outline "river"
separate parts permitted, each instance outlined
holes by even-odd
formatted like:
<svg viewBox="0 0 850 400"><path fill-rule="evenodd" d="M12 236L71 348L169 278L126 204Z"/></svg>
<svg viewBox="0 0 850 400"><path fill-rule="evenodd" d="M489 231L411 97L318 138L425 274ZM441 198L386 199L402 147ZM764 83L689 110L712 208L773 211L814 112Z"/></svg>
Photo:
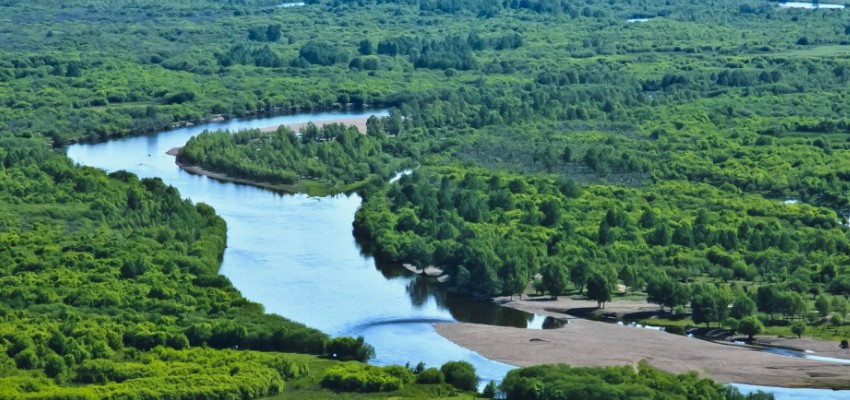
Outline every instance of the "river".
<svg viewBox="0 0 850 400"><path fill-rule="evenodd" d="M372 362L379 365L425 362L427 366L438 366L449 360L464 360L473 364L484 381L500 380L513 366L487 359L440 336L431 325L435 322L472 322L541 329L545 317L480 302L472 302L447 295L423 279L398 266L378 263L352 236L352 220L362 200L356 194L317 198L299 194L284 194L254 187L224 182L188 173L178 168L173 157L165 154L169 149L182 146L193 136L207 129L243 129L367 116L372 114L386 115L386 110L329 112L251 119L236 119L94 144L76 144L68 147L67 154L74 162L110 171L125 170L142 177L158 177L194 201L208 203L226 220L228 228L227 245L220 272L229 278L245 297L263 305L267 312L281 315L336 336L363 336L376 348L377 357ZM850 398L850 392L769 388L780 399L813 398ZM753 388L742 385L741 390Z"/></svg>

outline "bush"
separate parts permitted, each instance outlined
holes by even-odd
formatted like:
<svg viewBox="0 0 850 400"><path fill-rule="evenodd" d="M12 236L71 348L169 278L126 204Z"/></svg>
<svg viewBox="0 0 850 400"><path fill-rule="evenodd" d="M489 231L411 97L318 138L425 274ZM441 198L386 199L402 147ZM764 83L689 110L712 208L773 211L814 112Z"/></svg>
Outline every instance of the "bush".
<svg viewBox="0 0 850 400"><path fill-rule="evenodd" d="M500 388L507 400L525 400L529 399L544 400L582 399L588 400L645 398L685 399L694 398L721 398L735 400L773 398L762 392L744 396L733 387L724 387L709 380L700 378L696 373L676 375L656 370L644 363L640 363L637 370L631 366L614 367L574 368L567 365L544 365L517 369L509 372L503 381Z"/></svg>
<svg viewBox="0 0 850 400"><path fill-rule="evenodd" d="M350 363L329 368L326 372L321 382L322 386L329 389L346 392L386 392L398 390L402 388L403 384L402 380L392 375L382 368L365 364Z"/></svg>
<svg viewBox="0 0 850 400"><path fill-rule="evenodd" d="M403 384L412 383L416 380L416 378L411 370L405 367L397 365L392 365L383 368L384 372L399 379Z"/></svg>
<svg viewBox="0 0 850 400"><path fill-rule="evenodd" d="M445 382L445 377L443 373L438 369L433 367L424 370L416 376L416 382L422 384L441 384Z"/></svg>
<svg viewBox="0 0 850 400"><path fill-rule="evenodd" d="M364 338L361 336L355 339L350 337L341 337L330 340L326 347L326 354L332 358L344 361L356 361L365 362L375 356L374 348L365 342Z"/></svg>
<svg viewBox="0 0 850 400"><path fill-rule="evenodd" d="M444 364L440 369L445 377L445 381L455 387L462 390L473 391L477 390L479 378L476 374L475 368L470 363L463 361L452 361Z"/></svg>
<svg viewBox="0 0 850 400"><path fill-rule="evenodd" d="M17 368L22 369L34 369L39 367L39 359L35 351L31 348L27 348L14 356Z"/></svg>
<svg viewBox="0 0 850 400"><path fill-rule="evenodd" d="M57 378L61 379L67 372L67 366L63 358L55 354L52 354L47 357L44 368L45 375L51 378Z"/></svg>

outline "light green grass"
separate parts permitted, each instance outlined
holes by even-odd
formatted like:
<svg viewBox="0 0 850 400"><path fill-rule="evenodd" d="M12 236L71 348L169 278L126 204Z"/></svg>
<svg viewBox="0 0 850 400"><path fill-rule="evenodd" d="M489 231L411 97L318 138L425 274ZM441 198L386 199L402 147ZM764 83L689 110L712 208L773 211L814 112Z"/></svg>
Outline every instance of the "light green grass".
<svg viewBox="0 0 850 400"><path fill-rule="evenodd" d="M287 399L310 400L338 399L342 400L353 399L442 399L469 400L477 398L475 393L460 391L446 384L436 385L406 384L401 390L385 393L340 393L321 388L320 383L326 369L339 364L339 362L322 358L315 356L295 354L287 354L293 361L306 363L310 372L306 377L286 382L284 392L269 398L277 400Z"/></svg>

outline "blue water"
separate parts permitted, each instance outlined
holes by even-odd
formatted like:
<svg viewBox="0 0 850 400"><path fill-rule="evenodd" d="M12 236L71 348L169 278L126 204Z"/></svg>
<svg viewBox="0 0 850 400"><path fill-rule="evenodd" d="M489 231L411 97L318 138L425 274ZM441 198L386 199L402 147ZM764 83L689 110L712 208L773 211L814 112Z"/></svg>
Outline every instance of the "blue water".
<svg viewBox="0 0 850 400"><path fill-rule="evenodd" d="M226 220L228 227L227 247L220 272L229 278L244 296L263 305L267 312L278 314L336 336L347 335L362 335L376 348L377 358L372 361L380 365L424 362L430 366L438 366L450 360L465 360L473 363L484 380L501 379L513 366L489 360L442 337L434 329L432 322L455 322L456 308L483 307L499 321L508 321L512 326L539 327L542 323L542 317L503 308L488 303L464 304L462 300L452 299L400 267L378 265L370 255L364 253L352 235L353 216L362 201L358 195L341 195L320 198L303 195L282 194L254 187L224 182L188 173L177 167L174 157L165 154L169 149L182 146L193 136L205 130L224 129L233 130L373 115L387 115L386 110L362 112L330 112L256 119L234 120L166 131L151 135L119 139L97 144L77 144L68 147L67 155L76 162L110 171L126 170L142 177L158 177L194 201L210 204Z"/></svg>
<svg viewBox="0 0 850 400"><path fill-rule="evenodd" d="M379 264L357 244L351 232L354 213L362 202L358 195L341 195L320 198L278 193L254 187L224 182L188 173L178 168L173 157L164 153L170 149L183 146L191 137L205 130L259 128L279 125L387 114L386 110L328 112L253 119L236 119L94 144L70 145L66 152L75 162L109 171L126 170L142 177L158 177L194 201L210 204L228 223L228 244L220 270L245 297L263 305L267 312L278 314L334 335L363 335L376 349L375 364L381 365L425 362L428 366L438 366L449 360L464 360L474 364L483 382L501 379L513 366L487 359L472 351L458 346L436 333L431 323L465 321L541 329L545 318L485 303L467 301L451 297L400 267ZM762 389L775 392L778 399L850 399L850 392L834 392L829 390L769 388L749 385L735 385L743 391Z"/></svg>

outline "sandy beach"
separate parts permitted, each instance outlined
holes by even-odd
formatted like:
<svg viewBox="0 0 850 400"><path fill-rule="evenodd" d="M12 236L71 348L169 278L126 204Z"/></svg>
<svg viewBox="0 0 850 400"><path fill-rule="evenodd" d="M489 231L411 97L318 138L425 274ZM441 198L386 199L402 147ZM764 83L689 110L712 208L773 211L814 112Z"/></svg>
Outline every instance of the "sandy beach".
<svg viewBox="0 0 850 400"><path fill-rule="evenodd" d="M504 305L541 314L566 318L569 322L562 328L550 330L533 330L463 323L434 325L439 333L459 345L473 350L486 357L513 365L524 366L551 363L564 363L577 366L635 365L643 359L659 369L675 373L693 371L723 383L742 383L758 385L790 387L850 388L850 365L788 357L758 351L732 344L721 344L658 331L583 319L565 315L562 310L582 308L596 303L563 299L556 301L513 300ZM800 340L786 339L807 349L815 350L817 355L833 357L841 350L833 343L834 351L827 351L830 342L821 342L823 353L813 346L818 341L809 339ZM609 303L605 312L613 312L658 307L647 303L626 301L621 303Z"/></svg>
<svg viewBox="0 0 850 400"><path fill-rule="evenodd" d="M355 126L362 133L366 134L366 123L369 117L360 117L356 118L347 118L313 122L318 128L328 124L338 123L348 126ZM305 123L301 123L281 125L265 127L260 129L263 132L274 132L281 126L286 126L295 132L297 132L308 124L309 122Z"/></svg>

